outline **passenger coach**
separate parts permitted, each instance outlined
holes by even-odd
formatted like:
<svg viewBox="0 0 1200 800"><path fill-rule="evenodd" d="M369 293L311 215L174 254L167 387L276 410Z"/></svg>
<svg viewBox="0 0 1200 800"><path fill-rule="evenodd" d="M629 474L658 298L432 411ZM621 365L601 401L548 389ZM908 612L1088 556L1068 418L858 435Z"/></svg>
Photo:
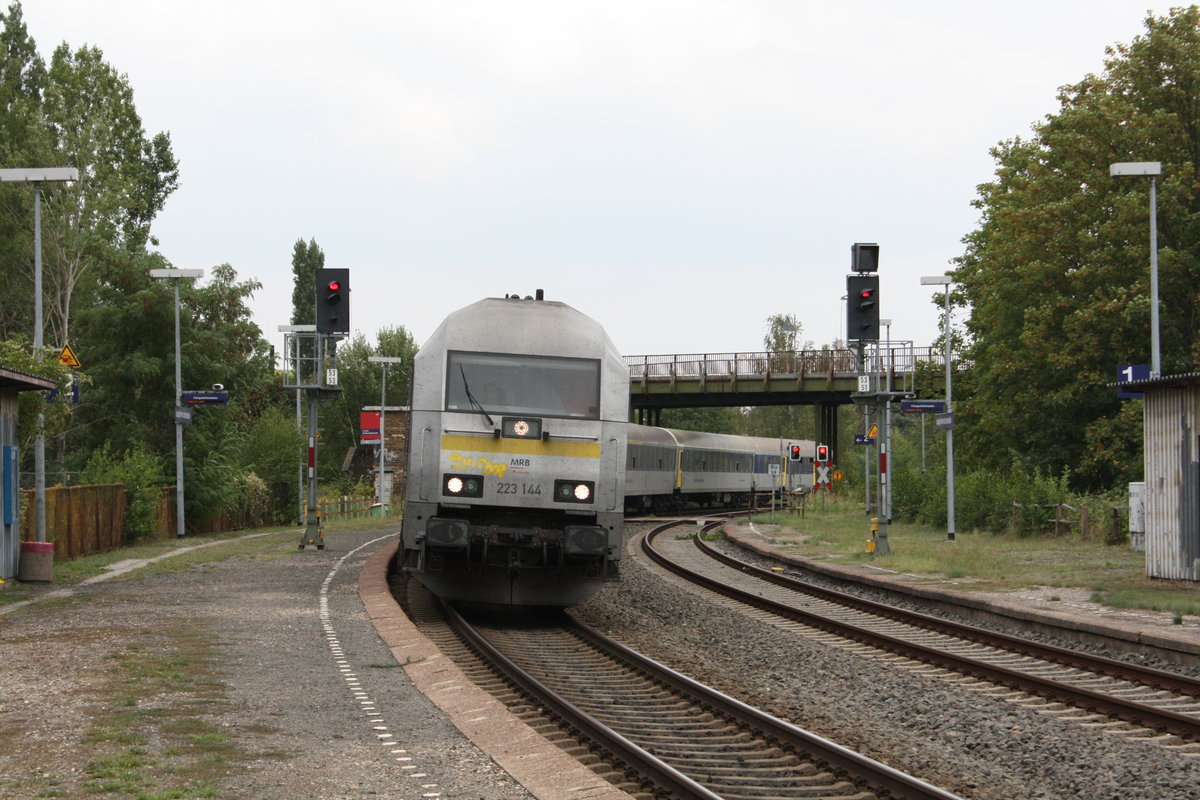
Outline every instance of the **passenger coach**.
<svg viewBox="0 0 1200 800"><path fill-rule="evenodd" d="M653 510L659 513L679 510L688 505L747 504L751 494L777 491L808 491L812 482L812 458L816 448L812 441L790 442L800 445L802 460L794 462L787 459L785 442L781 439L700 432L629 424L625 482L626 508L632 511Z"/></svg>

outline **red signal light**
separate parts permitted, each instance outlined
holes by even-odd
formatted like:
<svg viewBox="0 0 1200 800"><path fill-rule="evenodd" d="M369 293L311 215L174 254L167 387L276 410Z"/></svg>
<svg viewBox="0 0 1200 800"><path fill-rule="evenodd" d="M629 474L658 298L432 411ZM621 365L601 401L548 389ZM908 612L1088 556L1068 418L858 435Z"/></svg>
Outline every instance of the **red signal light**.
<svg viewBox="0 0 1200 800"><path fill-rule="evenodd" d="M349 332L349 268L321 268L317 270L315 286L316 304L315 312L317 332L327 334L344 334Z"/></svg>

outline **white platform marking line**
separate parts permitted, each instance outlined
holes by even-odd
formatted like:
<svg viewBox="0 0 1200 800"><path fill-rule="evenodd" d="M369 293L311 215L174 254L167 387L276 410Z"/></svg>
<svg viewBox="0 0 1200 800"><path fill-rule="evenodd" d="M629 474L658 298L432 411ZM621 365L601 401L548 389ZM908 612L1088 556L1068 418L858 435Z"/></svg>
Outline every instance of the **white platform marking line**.
<svg viewBox="0 0 1200 800"><path fill-rule="evenodd" d="M346 658L333 625L329 605L328 590L337 572L345 561L360 550L389 537L385 536L369 541L347 553L337 561L322 583L319 594L319 616L326 641L339 672L343 677L353 697L367 716L378 744L393 748L397 743L381 716L369 694L362 690L360 682ZM402 770L418 770L417 766L406 763L413 760L403 748L389 751ZM424 793L422 797L433 798L442 797L436 783L424 784L421 788L435 790ZM424 772L408 772L407 777L428 777Z"/></svg>

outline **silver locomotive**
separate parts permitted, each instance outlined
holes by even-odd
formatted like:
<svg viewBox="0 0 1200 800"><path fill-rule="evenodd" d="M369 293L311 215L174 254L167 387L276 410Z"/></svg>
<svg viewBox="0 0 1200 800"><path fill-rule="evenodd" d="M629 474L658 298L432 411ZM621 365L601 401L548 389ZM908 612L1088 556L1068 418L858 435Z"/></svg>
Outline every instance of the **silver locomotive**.
<svg viewBox="0 0 1200 800"><path fill-rule="evenodd" d="M402 528L400 564L439 597L456 603L491 606L570 606L586 601L605 582L618 579L623 540L623 499L630 375L613 343L598 323L563 303L544 300L540 289L536 297L488 298L450 314L419 351L414 362L408 484Z"/></svg>

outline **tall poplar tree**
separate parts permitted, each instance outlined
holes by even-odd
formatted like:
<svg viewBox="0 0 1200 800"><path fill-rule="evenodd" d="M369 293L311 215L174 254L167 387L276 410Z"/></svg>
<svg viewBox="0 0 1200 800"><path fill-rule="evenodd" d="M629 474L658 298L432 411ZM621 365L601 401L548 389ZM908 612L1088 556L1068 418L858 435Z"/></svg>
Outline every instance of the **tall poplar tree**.
<svg viewBox="0 0 1200 800"><path fill-rule="evenodd" d="M291 320L293 325L308 324L315 324L315 298L317 270L324 267L325 254L313 238L307 244L299 238L294 245L292 259L293 281L293 308Z"/></svg>

